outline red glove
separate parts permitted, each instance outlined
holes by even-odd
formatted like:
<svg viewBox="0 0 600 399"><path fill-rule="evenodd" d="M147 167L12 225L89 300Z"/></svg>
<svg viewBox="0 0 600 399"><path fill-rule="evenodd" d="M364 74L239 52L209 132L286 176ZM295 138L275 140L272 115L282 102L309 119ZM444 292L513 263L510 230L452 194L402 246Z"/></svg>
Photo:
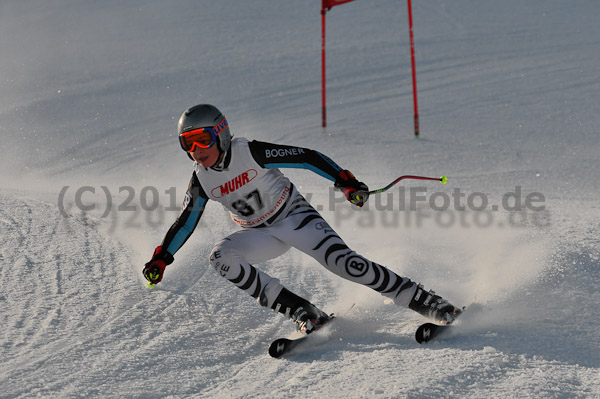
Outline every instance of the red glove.
<svg viewBox="0 0 600 399"><path fill-rule="evenodd" d="M369 195L368 191L369 191L368 187L365 183L358 181L352 173L348 170L341 170L338 175L334 184L336 188L341 189L348 201L357 206L362 207L367 200Z"/></svg>
<svg viewBox="0 0 600 399"><path fill-rule="evenodd" d="M162 246L158 246L155 250L152 258L149 262L145 264L143 271L143 275L150 283L155 284L159 283L162 279L166 266L172 263L174 260L173 256L165 250L164 250Z"/></svg>

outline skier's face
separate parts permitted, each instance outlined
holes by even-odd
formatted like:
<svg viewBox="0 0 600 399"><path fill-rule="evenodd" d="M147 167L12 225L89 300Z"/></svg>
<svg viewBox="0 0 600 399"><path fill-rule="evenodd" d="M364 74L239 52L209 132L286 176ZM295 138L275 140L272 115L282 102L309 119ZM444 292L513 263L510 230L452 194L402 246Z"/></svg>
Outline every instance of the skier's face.
<svg viewBox="0 0 600 399"><path fill-rule="evenodd" d="M201 166L205 168L211 167L215 165L219 157L219 151L217 145L213 145L208 148L202 148L196 145L194 151L190 153L193 159Z"/></svg>

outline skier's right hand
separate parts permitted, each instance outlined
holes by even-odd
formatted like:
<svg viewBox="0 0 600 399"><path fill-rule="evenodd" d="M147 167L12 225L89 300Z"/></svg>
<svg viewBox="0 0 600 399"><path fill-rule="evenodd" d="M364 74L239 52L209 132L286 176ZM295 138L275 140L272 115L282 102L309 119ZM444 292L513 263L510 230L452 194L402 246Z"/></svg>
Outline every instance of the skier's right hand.
<svg viewBox="0 0 600 399"><path fill-rule="evenodd" d="M171 264L174 260L172 255L162 248L162 246L158 246L155 250L153 256L151 260L145 264L143 271L144 276L151 284L155 284L159 283L162 279L165 270L167 265Z"/></svg>

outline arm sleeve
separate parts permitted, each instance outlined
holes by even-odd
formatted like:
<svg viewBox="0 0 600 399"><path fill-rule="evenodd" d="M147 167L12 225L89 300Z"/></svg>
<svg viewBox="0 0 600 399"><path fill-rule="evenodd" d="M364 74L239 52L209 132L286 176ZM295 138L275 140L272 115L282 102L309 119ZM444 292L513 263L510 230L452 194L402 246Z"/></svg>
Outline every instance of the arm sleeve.
<svg viewBox="0 0 600 399"><path fill-rule="evenodd" d="M328 157L317 151L306 148L282 145L258 141L254 140L248 144L252 155L256 162L263 168L300 168L310 170L330 180L335 182L338 174L343 169Z"/></svg>
<svg viewBox="0 0 600 399"><path fill-rule="evenodd" d="M208 198L201 186L199 181L195 173L193 173L185 197L181 213L168 231L161 245L173 256L183 245L191 235L195 229L205 208Z"/></svg>

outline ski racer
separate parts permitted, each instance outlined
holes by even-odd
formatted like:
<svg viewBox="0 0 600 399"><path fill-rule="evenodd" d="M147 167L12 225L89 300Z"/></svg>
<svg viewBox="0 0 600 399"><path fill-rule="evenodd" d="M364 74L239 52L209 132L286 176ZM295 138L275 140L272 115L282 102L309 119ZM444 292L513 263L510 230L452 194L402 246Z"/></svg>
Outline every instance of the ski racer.
<svg viewBox="0 0 600 399"><path fill-rule="evenodd" d="M368 198L368 187L347 170L343 169L328 157L315 150L232 137L226 118L216 107L208 104L200 104L186 110L178 121L178 134L181 147L195 163L181 212L148 263L143 267L143 275L152 285L160 282L167 266L174 261L174 256L195 230L208 200L218 201L229 211L232 219L242 228L215 244L208 260L217 273L254 298L263 306L270 308L289 317L301 332L308 334L328 320L329 316L307 300L295 294L283 286L280 281L258 269L255 265L280 256L293 247L309 255L334 274L377 291L400 306L409 308L442 324L451 323L460 310L438 295L378 264L369 260L353 251L299 192L295 186L279 169L296 168L308 169L333 182L353 205L362 207Z"/></svg>

